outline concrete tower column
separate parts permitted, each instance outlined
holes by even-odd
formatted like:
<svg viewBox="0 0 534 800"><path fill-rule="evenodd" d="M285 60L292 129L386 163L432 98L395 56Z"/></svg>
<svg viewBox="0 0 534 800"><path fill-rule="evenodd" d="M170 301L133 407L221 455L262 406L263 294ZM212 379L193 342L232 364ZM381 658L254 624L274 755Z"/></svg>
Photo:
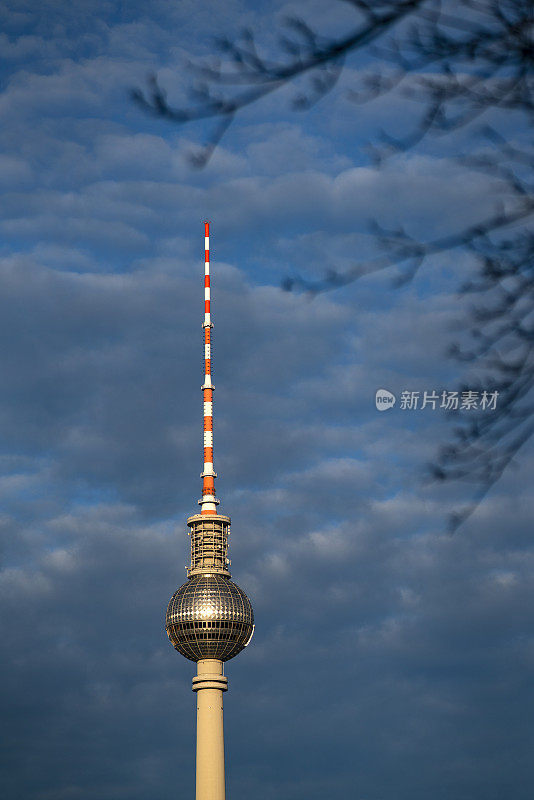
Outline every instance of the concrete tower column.
<svg viewBox="0 0 534 800"><path fill-rule="evenodd" d="M197 695L197 744L196 767L196 800L225 800L224 744L223 723L223 692L227 690L227 679L223 674L223 662L216 659L202 659L197 662L197 676L193 678L193 690Z"/></svg>

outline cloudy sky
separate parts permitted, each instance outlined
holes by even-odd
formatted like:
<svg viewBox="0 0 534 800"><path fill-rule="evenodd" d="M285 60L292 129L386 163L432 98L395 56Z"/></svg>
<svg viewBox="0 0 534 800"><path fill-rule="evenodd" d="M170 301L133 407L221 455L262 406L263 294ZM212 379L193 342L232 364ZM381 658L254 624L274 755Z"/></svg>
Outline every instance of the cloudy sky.
<svg viewBox="0 0 534 800"><path fill-rule="evenodd" d="M464 499L465 487L437 487L423 481L424 468L450 436L451 424L438 409L376 411L375 391L455 389L466 373L445 355L466 313L456 288L473 267L462 253L443 254L400 290L386 273L312 298L278 288L288 274L320 278L328 266L344 269L373 250L369 219L428 238L480 218L496 201L485 176L456 167L448 158L453 142L421 147L374 170L365 145L381 127L400 132L410 119L410 105L396 96L359 108L346 100L359 61L350 61L338 87L307 114L291 111L291 90L283 90L240 115L203 171L192 169L187 155L209 138L208 123L182 127L144 115L128 94L154 69L176 102L187 87L184 59L211 53L213 37L251 26L273 48L275 20L294 12L338 32L350 24L350 5L332 0L291 3L244 0L131 0L11 0L1 8L0 181L2 188L0 263L0 486L3 749L2 796L8 800L164 800L193 797L195 700L190 688L193 666L170 647L163 628L166 603L185 577L188 549L185 521L200 497L202 406L203 220L211 220L214 325L215 455L221 510L232 516L232 577L250 594L256 614L256 635L247 651L226 666L230 690L224 697L228 796L234 800L313 800L350 797L359 800L525 800L532 797L532 445L455 536L447 534L447 514Z"/></svg>

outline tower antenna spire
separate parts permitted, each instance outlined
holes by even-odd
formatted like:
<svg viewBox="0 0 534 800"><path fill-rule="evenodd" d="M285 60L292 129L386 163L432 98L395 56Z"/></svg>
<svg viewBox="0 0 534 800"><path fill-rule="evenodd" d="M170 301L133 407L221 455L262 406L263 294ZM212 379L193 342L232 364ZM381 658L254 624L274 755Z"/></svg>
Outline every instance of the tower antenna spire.
<svg viewBox="0 0 534 800"><path fill-rule="evenodd" d="M204 358L205 368L204 383L202 387L203 395L204 419L204 467L201 476L203 480L202 498L199 502L201 509L201 514L217 514L217 506L219 502L215 495L214 479L218 476L214 473L213 458L213 393L214 387L211 380L211 330L213 326L211 319L210 256L209 235L209 221L205 221L205 266L204 289Z"/></svg>

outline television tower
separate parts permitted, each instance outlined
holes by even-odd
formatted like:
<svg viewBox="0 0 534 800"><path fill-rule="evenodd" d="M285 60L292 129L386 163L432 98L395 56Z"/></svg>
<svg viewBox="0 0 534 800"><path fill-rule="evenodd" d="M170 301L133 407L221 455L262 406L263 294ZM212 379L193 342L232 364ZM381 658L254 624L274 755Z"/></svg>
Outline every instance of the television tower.
<svg viewBox="0 0 534 800"><path fill-rule="evenodd" d="M251 640L254 629L254 618L251 604L247 596L230 578L228 552L228 538L230 531L230 517L217 513L218 500L215 494L214 480L217 476L213 464L213 386L211 380L211 335L210 288L209 223L205 222L205 285L204 344L205 374L202 388L204 404L204 459L202 499L198 501L201 508L200 513L190 516L187 521L191 543L191 562L187 572L188 580L172 596L166 612L166 629L168 637L177 651L190 660L197 662L197 676L192 679L197 701L196 800L225 800L223 720L223 694L228 688L223 664L238 654Z"/></svg>

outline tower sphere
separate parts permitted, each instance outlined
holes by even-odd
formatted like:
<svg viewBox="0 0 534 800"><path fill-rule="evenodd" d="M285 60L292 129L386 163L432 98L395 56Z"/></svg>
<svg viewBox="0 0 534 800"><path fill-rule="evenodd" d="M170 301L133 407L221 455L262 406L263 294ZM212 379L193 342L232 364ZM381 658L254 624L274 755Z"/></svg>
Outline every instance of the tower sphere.
<svg viewBox="0 0 534 800"><path fill-rule="evenodd" d="M166 617L166 631L171 642L177 651L190 660L213 659L228 661L239 653L250 641L254 628L254 617L251 604L246 594L228 578L217 573L194 575L174 593L168 605Z"/></svg>

